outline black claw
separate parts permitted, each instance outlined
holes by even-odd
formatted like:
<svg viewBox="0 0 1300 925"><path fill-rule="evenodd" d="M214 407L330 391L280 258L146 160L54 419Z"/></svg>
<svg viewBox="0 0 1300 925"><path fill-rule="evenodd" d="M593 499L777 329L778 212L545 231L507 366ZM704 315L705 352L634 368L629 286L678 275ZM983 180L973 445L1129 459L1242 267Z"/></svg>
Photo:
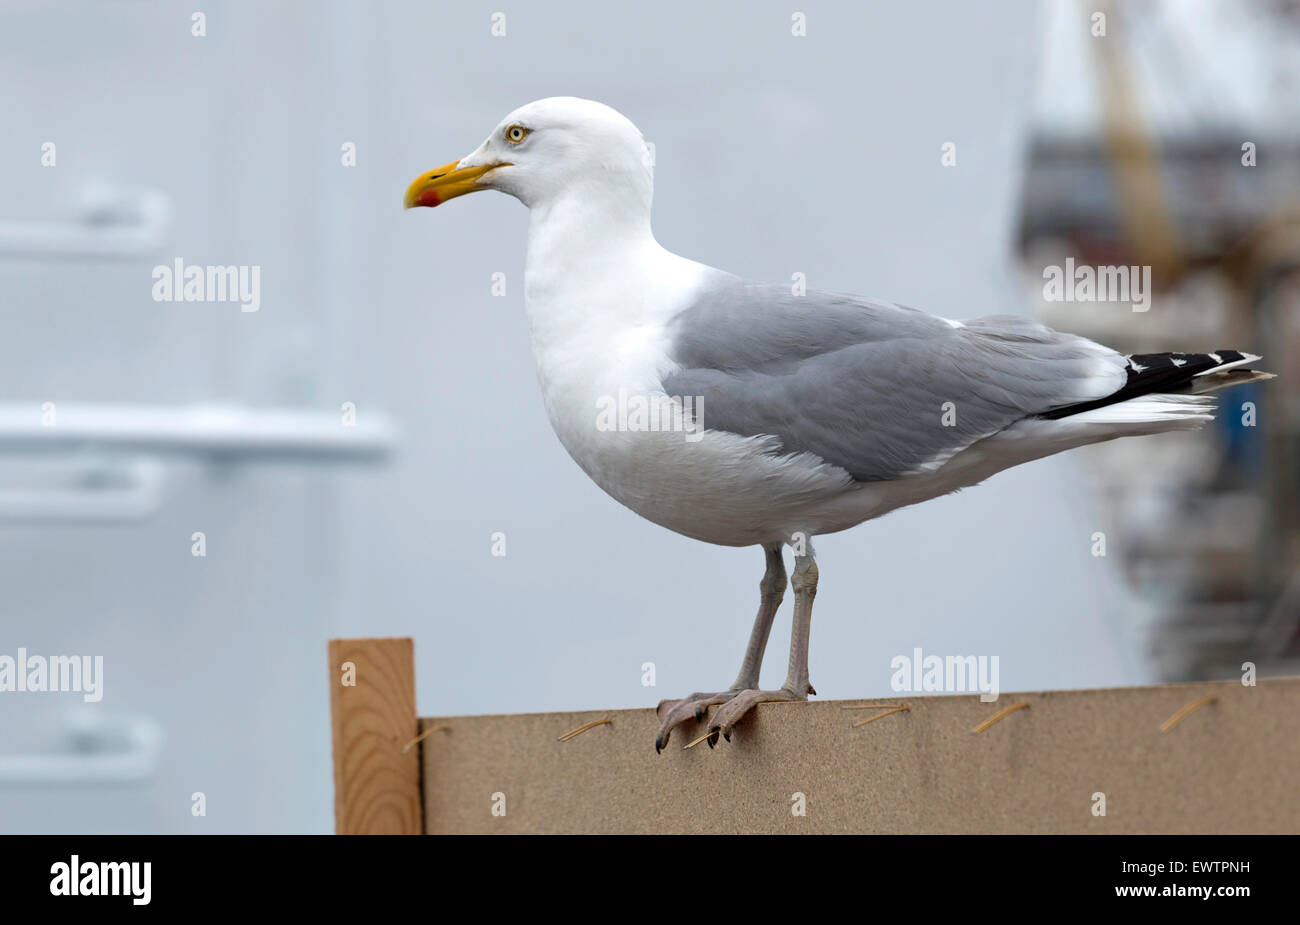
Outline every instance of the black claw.
<svg viewBox="0 0 1300 925"><path fill-rule="evenodd" d="M695 709L695 720L697 723L701 721L707 713L707 706L703 704L698 704Z"/></svg>
<svg viewBox="0 0 1300 925"><path fill-rule="evenodd" d="M655 747L656 753L659 754L661 753L663 748L666 743L662 736L656 737Z"/></svg>
<svg viewBox="0 0 1300 925"><path fill-rule="evenodd" d="M729 743L731 740L731 736L729 731L723 732L723 736Z"/></svg>
<svg viewBox="0 0 1300 925"><path fill-rule="evenodd" d="M817 694L816 690L809 683L808 688L809 694L816 696Z"/></svg>

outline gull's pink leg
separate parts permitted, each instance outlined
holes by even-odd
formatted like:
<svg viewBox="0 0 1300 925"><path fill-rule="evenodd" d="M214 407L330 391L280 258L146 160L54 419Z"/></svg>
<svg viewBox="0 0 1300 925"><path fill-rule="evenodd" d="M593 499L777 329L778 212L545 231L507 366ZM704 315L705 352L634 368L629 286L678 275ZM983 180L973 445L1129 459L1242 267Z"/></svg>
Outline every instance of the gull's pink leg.
<svg viewBox="0 0 1300 925"><path fill-rule="evenodd" d="M731 690L713 693L697 692L683 699L661 701L657 709L661 724L656 740L656 752L661 751L676 726L692 719L698 722L703 719L709 706L726 703L744 691L757 687L762 660L772 624L787 585L787 579L780 545L765 546L766 569L760 584L760 603L740 671Z"/></svg>
<svg viewBox="0 0 1300 925"><path fill-rule="evenodd" d="M795 556L795 568L791 583L794 591L795 607L787 678L782 687L774 691L747 689L728 699L715 713L709 727L709 733L719 733L729 741L733 726L759 702L806 701L808 695L816 693L809 682L808 659L812 605L815 597L819 575L810 546L804 556Z"/></svg>

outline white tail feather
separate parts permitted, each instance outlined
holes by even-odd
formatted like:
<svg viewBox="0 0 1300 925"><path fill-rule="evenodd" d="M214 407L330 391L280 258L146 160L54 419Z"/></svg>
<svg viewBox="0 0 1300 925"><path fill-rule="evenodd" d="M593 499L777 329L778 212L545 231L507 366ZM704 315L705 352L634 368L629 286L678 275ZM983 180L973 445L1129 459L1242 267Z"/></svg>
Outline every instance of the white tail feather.
<svg viewBox="0 0 1300 925"><path fill-rule="evenodd" d="M1168 424L1170 429L1198 426L1213 419L1213 412L1216 404L1214 399L1192 394L1153 393L1072 415L1061 420L1081 425L1098 424Z"/></svg>

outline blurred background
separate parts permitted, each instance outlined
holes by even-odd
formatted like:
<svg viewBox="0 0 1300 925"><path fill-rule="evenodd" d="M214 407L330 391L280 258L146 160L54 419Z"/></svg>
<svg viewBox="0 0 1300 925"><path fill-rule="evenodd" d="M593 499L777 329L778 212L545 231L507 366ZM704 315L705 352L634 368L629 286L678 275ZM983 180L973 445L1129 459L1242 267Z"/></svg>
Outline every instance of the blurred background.
<svg viewBox="0 0 1300 925"><path fill-rule="evenodd" d="M755 279L863 293L957 318L1020 312L1131 351L1232 347L1263 354L1280 379L1232 396L1215 425L1197 433L1113 443L1016 468L972 489L818 541L822 575L810 670L822 697L889 696L892 656L913 653L998 655L1003 690L1126 685L1184 679L1297 670L1296 338L1300 337L1300 5L1292 2L799 4L804 36L788 4L475 3L213 2L201 9L164 2L7 3L0 12L0 318L0 653L103 655L103 700L86 704L79 693L0 693L0 832L328 832L333 825L325 641L332 636L413 635L421 715L641 707L732 680L756 606L762 553L705 546L641 521L591 485L551 434L537 390L522 305L526 212L511 198L489 195L404 214L400 197L414 175L469 153L509 109L560 93L600 99L627 114L656 146L656 233L669 249ZM1078 263L1151 265L1156 288L1150 307L1044 301L1043 270L1072 256ZM154 301L155 266L258 266L261 303ZM764 681L778 682L790 633L788 601L774 629ZM1258 422L1242 426L1245 401L1257 404Z"/></svg>
<svg viewBox="0 0 1300 925"><path fill-rule="evenodd" d="M1300 5L1295 0L1248 3L1194 2L1099 3L1089 6L1106 18L1103 37L1079 30L1072 4L1053 5L1043 19L1043 65L1037 77L1016 238L1027 290L1038 317L1132 353L1244 343L1281 379L1250 385L1224 399L1212 432L1093 446L1082 451L1123 555L1118 561L1134 597L1126 616L1140 630L1151 669L1160 680L1232 677L1250 660L1262 672L1295 674L1300 667L1300 515L1296 490L1300 405L1295 387L1300 358ZM1154 290L1148 311L1044 300L1043 268L1069 259L1096 266L1150 266Z"/></svg>

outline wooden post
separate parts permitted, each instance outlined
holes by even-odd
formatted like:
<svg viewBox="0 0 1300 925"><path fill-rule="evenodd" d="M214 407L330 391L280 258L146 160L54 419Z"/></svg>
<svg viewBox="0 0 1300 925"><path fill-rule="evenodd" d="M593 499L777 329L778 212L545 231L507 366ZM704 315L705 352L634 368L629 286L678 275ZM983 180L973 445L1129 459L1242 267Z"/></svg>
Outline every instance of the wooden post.
<svg viewBox="0 0 1300 925"><path fill-rule="evenodd" d="M419 734L414 684L413 639L407 638L332 639L328 646L337 834L421 834L423 830L423 804L420 786L420 745L416 745L404 754L402 749Z"/></svg>

